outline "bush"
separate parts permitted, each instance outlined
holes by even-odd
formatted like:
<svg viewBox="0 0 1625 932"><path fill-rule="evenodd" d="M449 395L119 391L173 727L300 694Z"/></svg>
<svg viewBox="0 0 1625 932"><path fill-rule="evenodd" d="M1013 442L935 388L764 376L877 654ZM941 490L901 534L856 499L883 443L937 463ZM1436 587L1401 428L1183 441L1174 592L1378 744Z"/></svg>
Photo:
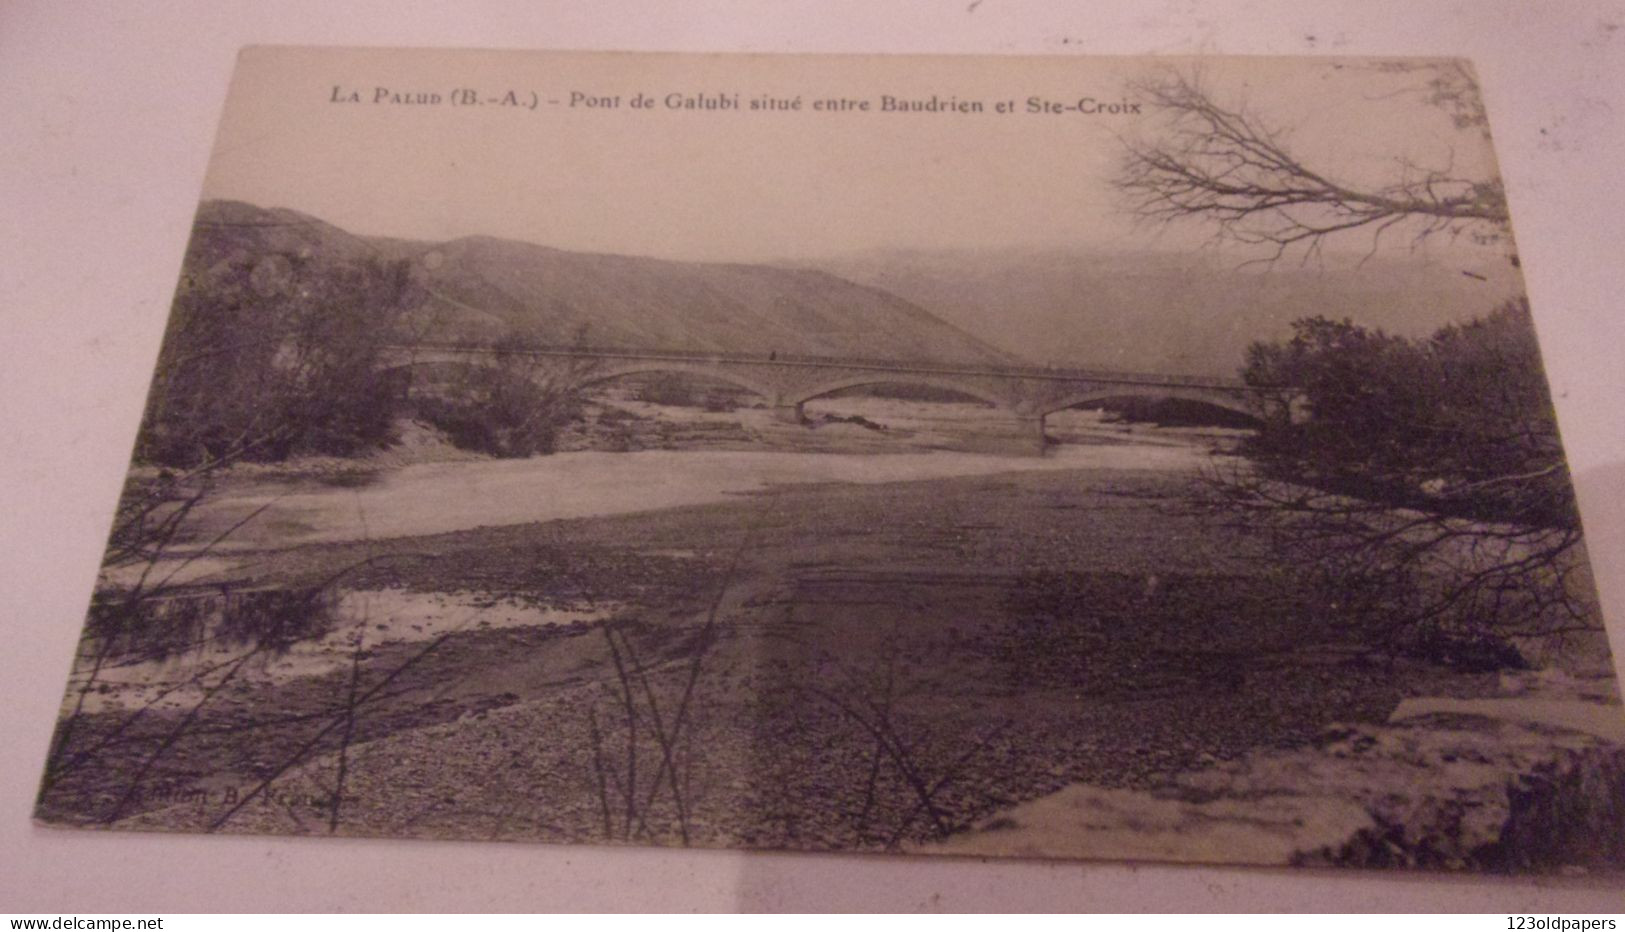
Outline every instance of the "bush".
<svg viewBox="0 0 1625 932"><path fill-rule="evenodd" d="M387 444L400 384L377 374L379 355L408 283L406 264L373 259L346 261L237 249L219 257L206 238L195 238L176 296L137 445L139 461L182 468L233 460L279 461L297 453L346 455Z"/></svg>
<svg viewBox="0 0 1625 932"><path fill-rule="evenodd" d="M1095 404L1115 421L1130 423L1146 423L1161 427L1210 427L1247 429L1257 427L1256 420L1240 413L1201 402L1175 398L1129 397L1105 399Z"/></svg>
<svg viewBox="0 0 1625 932"><path fill-rule="evenodd" d="M554 452L561 429L580 414L580 397L569 374L550 370L522 351L522 346L511 340L498 346L497 366L470 368L441 395L417 401L419 416L446 433L451 442L460 448L506 458L519 458Z"/></svg>
<svg viewBox="0 0 1625 932"><path fill-rule="evenodd" d="M1284 416L1271 419L1245 451L1272 475L1390 504L1466 517L1541 527L1578 527L1577 513L1526 301L1510 302L1484 318L1443 328L1427 340L1414 341L1322 317L1297 321L1291 342L1253 345L1243 376L1254 385L1290 385L1303 395L1310 417L1296 422Z"/></svg>
<svg viewBox="0 0 1625 932"><path fill-rule="evenodd" d="M1267 529L1284 564L1311 567L1305 585L1327 593L1342 617L1376 645L1461 666L1518 666L1523 661L1509 639L1594 631L1599 622L1583 569L1578 516L1526 304L1518 300L1472 322L1443 328L1426 340L1410 340L1323 317L1298 321L1291 341L1252 346L1244 376L1256 386L1291 386L1307 404L1307 420L1276 414L1244 448L1255 468L1215 477L1216 502L1248 527Z"/></svg>

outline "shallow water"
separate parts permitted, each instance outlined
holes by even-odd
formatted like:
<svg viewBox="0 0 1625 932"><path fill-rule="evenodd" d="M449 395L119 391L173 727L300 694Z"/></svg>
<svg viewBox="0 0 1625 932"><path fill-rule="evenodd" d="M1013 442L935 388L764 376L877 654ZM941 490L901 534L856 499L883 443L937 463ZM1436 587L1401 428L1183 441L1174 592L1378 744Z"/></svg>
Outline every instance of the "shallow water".
<svg viewBox="0 0 1625 932"><path fill-rule="evenodd" d="M1192 471L1211 460L1206 448L1125 443L1107 446L1063 446L1042 457L999 456L939 451L885 455L728 451L577 452L528 459L413 465L384 473L377 482L361 488L338 488L313 484L291 487L262 483L223 493L200 508L194 537L201 542L259 508L264 510L211 549L216 553L349 540L425 535L473 528L636 512L718 502L778 485L804 483L878 483L1021 471L1100 468Z"/></svg>
<svg viewBox="0 0 1625 932"><path fill-rule="evenodd" d="M784 485L807 483L883 483L1017 472L1083 469L1132 469L1187 473L1212 462L1212 450L1235 431L1164 429L1108 423L1099 412L1074 409L1049 415L1045 429L1055 443L1043 456L969 452L935 448L1009 428L1007 416L978 405L845 397L809 405L810 418L830 412L859 415L885 427L880 431L848 423L822 423L814 429L774 421L769 410L746 409L713 414L692 409L618 401L645 419L728 420L758 435L769 450L710 449L566 452L520 460L445 460L381 468L372 482L351 486L251 473L235 476L192 514L168 557L154 565L103 569L103 585L130 586L148 569L145 585L186 583L241 568L249 554L310 544L407 537L562 519L624 514L714 503ZM829 445L823 450L794 448L807 442Z"/></svg>

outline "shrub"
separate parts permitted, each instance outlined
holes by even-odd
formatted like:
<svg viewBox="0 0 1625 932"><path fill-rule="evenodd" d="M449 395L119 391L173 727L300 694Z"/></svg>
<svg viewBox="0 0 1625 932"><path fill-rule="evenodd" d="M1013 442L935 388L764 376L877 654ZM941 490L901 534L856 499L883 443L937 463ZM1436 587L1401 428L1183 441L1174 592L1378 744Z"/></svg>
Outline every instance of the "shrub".
<svg viewBox="0 0 1625 932"><path fill-rule="evenodd" d="M571 373L550 367L523 352L523 344L511 339L497 346L497 364L489 367L470 367L439 396L418 400L418 415L446 433L451 442L458 447L505 458L518 458L554 452L561 428L580 415L581 402Z"/></svg>
<svg viewBox="0 0 1625 932"><path fill-rule="evenodd" d="M408 281L406 265L376 259L349 261L239 250L218 258L207 242L195 240L175 299L135 453L139 461L182 468L230 460L278 461L297 453L345 455L387 444L399 384L377 374L378 357Z"/></svg>
<svg viewBox="0 0 1625 932"><path fill-rule="evenodd" d="M1307 404L1308 419L1276 415L1244 449L1255 467L1214 477L1215 502L1250 528L1267 530L1284 564L1311 567L1307 584L1330 595L1344 618L1380 647L1466 666L1518 666L1522 661L1511 640L1592 631L1599 626L1593 595L1585 581L1578 516L1526 304L1518 300L1470 323L1445 327L1426 340L1410 340L1323 317L1298 321L1292 341L1252 346L1244 376L1255 385L1292 386Z"/></svg>

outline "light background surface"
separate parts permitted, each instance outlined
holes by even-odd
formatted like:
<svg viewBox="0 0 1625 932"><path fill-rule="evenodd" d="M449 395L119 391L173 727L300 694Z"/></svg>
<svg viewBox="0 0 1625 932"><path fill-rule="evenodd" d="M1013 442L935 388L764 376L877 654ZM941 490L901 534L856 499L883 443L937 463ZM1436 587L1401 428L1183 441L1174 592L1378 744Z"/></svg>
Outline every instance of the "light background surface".
<svg viewBox="0 0 1625 932"><path fill-rule="evenodd" d="M287 44L700 51L1018 54L1266 54L1455 55L1473 58L1483 83L1530 293L1616 650L1625 646L1625 263L1625 2L1256 1L794 0L790 2L472 2L436 9L235 0L134 5L16 0L0 5L0 627L0 912L664 909L1447 910L1510 912L1625 912L1625 880L1618 876L1521 879L1320 871L1316 872L362 840L102 834L37 828L28 820L32 796L131 446L237 48L250 44Z"/></svg>

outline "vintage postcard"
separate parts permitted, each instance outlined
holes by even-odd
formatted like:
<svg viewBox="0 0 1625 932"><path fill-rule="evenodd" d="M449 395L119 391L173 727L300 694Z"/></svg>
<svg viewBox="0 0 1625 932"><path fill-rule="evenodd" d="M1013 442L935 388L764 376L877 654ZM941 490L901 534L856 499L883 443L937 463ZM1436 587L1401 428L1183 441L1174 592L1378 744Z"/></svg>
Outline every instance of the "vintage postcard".
<svg viewBox="0 0 1625 932"><path fill-rule="evenodd" d="M1536 871L1618 868L1625 860L1625 726L1479 89L1469 62L1438 59L1137 59L679 55L251 48L239 58L132 459L47 760L35 817L55 826L970 855Z"/></svg>

